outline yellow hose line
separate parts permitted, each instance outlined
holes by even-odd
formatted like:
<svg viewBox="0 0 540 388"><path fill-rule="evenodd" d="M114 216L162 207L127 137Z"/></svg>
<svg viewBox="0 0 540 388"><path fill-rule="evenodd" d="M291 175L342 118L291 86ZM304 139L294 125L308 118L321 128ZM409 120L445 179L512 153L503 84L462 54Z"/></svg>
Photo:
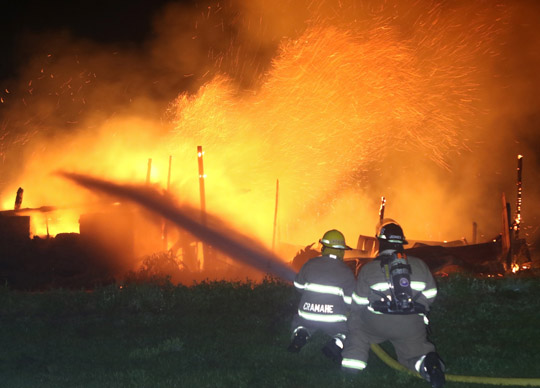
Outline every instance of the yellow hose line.
<svg viewBox="0 0 540 388"><path fill-rule="evenodd" d="M519 386L540 386L540 378L498 378L488 377L466 376L450 375L446 374L445 376L447 381L460 382L474 383L496 385ZM421 378L420 374L410 370L399 363L390 356L377 344L372 344L371 349L379 358L389 366L397 370L408 373L417 377Z"/></svg>

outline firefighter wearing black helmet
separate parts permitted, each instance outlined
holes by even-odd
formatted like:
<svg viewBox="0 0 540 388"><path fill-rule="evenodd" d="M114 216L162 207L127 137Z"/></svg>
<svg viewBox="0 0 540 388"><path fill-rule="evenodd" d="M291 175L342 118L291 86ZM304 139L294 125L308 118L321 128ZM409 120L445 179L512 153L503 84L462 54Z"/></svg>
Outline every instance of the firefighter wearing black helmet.
<svg viewBox="0 0 540 388"><path fill-rule="evenodd" d="M390 341L394 347L399 362L406 367L417 372L435 388L441 387L445 384L444 364L435 350L435 346L427 339L427 313L437 293L435 281L428 267L422 260L405 254L403 245L407 243L401 227L394 220L383 220L377 229L379 248L378 256L372 261L363 265L358 276L357 286L353 295L352 312L348 322L349 331L343 352L342 369L349 372L357 372L363 370L367 364L370 344Z"/></svg>
<svg viewBox="0 0 540 388"><path fill-rule="evenodd" d="M317 331L321 331L332 337L321 350L328 357L337 362L341 362L341 353L347 330L346 323L352 300L352 295L356 282L353 271L343 262L344 253L351 248L346 245L344 235L339 231L334 229L326 232L320 240L322 247L322 255L311 259L303 265L296 277L294 283L295 288L302 294L298 309L291 326L292 332L292 340L287 350L297 353L307 343L309 338Z"/></svg>

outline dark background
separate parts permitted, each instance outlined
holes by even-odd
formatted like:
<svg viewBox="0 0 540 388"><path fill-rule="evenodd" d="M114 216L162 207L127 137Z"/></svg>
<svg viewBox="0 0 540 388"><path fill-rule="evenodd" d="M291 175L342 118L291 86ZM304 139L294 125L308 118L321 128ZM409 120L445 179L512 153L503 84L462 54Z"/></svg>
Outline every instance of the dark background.
<svg viewBox="0 0 540 388"><path fill-rule="evenodd" d="M30 53L32 48L21 46L24 36L28 34L43 33L53 30L58 31L66 30L76 38L86 38L99 43L116 43L124 45L138 45L146 39L151 31L151 24L154 14L166 3L170 3L170 0L149 0L75 1L54 1L22 0L2 6L3 19L0 25L0 50L2 57L0 64L0 79L12 77L17 75L17 70ZM195 0L178 0L174 2L189 5L195 4Z"/></svg>

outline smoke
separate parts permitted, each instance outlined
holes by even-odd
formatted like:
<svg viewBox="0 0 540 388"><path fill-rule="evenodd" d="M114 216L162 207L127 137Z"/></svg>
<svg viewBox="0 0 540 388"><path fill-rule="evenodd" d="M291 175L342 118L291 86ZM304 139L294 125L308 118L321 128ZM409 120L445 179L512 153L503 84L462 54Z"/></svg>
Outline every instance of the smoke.
<svg viewBox="0 0 540 388"><path fill-rule="evenodd" d="M533 1L332 1L282 0L277 2L232 0L224 2L169 3L153 16L153 29L142 41L131 44L99 42L78 37L65 30L26 36L22 46L40 48L28 53L18 79L6 80L2 88L0 110L1 197L4 208L11 208L17 187L25 188L25 207L61 204L79 206L95 201L94 196L50 175L52 171L69 169L119 181L145 182L148 160L152 159L151 183L166 187L168 156L174 157L170 190L195 207L199 200L196 146L202 144L205 154L207 208L267 244L271 241L277 182L279 179L278 240L299 246L315 242L326 229L339 228L353 246L359 234L373 235L381 195L387 198L386 215L401 222L409 239L450 240L471 237L472 222L477 222L481 239L489 240L501 232L501 195L504 191L514 210L516 155L524 155L523 186L523 235L532 241L537 240L540 212L534 204L540 198L538 141L539 108L535 97L540 81L540 37L535 28L540 6ZM55 227L58 232L69 225L76 232L76 212Z"/></svg>

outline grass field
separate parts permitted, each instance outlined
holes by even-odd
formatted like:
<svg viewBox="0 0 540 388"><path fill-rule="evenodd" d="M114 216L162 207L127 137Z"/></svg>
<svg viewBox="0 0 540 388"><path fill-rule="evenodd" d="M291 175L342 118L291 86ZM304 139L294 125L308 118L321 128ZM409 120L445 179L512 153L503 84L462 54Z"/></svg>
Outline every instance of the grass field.
<svg viewBox="0 0 540 388"><path fill-rule="evenodd" d="M292 285L268 279L262 283L203 282L190 287L152 284L133 284L102 287L91 292L59 290L36 293L29 293L0 288L0 387L329 387L429 387L427 382L387 367L373 352L366 371L353 377L344 374L320 352L326 338L317 335L298 355L286 351L290 336L289 327L299 297ZM432 328L431 338L447 365L449 374L474 376L540 378L540 280L536 277L479 278L453 276L438 279L440 293L431 314ZM447 386L466 387L464 383L447 382ZM391 348L383 343L383 348L393 355ZM491 385L470 384L479 388Z"/></svg>

